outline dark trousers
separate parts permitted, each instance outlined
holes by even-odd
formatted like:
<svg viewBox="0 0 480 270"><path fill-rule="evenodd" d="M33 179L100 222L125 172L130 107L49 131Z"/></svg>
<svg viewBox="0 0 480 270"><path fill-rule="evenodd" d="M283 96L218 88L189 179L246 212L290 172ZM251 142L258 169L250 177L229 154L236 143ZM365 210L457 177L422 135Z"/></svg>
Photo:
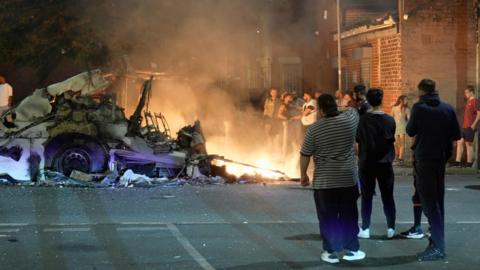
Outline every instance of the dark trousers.
<svg viewBox="0 0 480 270"><path fill-rule="evenodd" d="M445 247L444 230L444 203L445 181L445 162L441 160L437 161L427 160L421 161L417 160L415 165L416 175L416 188L420 197L422 208L426 216L427 216L431 232L431 239L430 239L434 246L444 252Z"/></svg>
<svg viewBox="0 0 480 270"><path fill-rule="evenodd" d="M359 169L359 173L361 188L361 201L362 229L366 229L370 227L371 219L373 195L374 195L377 180L380 190L384 213L386 217L388 228L395 229L396 209L393 195L394 191L394 175L393 168L391 163L373 163L366 165L360 165Z"/></svg>
<svg viewBox="0 0 480 270"><path fill-rule="evenodd" d="M359 248L359 242L357 237L358 231L358 211L356 201L358 197L358 190L354 187L346 188L320 189L314 190L314 197L320 229L321 236L323 240L323 250L330 252L338 252L345 249L356 252Z"/></svg>
<svg viewBox="0 0 480 270"><path fill-rule="evenodd" d="M419 227L421 226L422 206L421 202L420 197L417 190L416 185L417 180L416 179L416 175L414 175L414 183L413 181L414 189L414 193L412 197L413 208L414 218L414 225L415 227Z"/></svg>

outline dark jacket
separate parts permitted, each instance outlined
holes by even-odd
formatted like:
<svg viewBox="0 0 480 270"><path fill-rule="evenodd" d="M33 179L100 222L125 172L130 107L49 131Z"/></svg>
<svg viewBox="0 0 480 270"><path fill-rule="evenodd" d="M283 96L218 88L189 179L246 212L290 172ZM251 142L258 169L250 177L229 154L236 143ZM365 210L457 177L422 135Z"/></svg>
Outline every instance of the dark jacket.
<svg viewBox="0 0 480 270"><path fill-rule="evenodd" d="M384 113L369 112L360 117L359 126L357 130L357 137L356 139L359 144L359 165L364 165L380 163L392 163L395 157L395 152L394 148L396 124L394 118Z"/></svg>
<svg viewBox="0 0 480 270"><path fill-rule="evenodd" d="M365 115L371 108L370 104L366 100L362 100L362 101L357 102L357 106L358 112L360 116Z"/></svg>
<svg viewBox="0 0 480 270"><path fill-rule="evenodd" d="M411 137L415 137L414 154L416 160L442 160L446 162L452 154L453 146L453 141L459 140L461 136L460 128L455 111L449 104L441 101L437 93L423 95L418 102L413 107L411 111L411 116L406 128L407 134Z"/></svg>

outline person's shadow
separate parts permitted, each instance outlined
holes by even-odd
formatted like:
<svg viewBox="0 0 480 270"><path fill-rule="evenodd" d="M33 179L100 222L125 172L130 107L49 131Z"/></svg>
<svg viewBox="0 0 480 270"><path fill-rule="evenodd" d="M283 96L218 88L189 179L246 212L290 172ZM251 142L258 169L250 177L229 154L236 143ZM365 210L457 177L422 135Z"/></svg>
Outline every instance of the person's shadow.
<svg viewBox="0 0 480 270"><path fill-rule="evenodd" d="M286 240L304 241L322 241L320 234L311 233L309 234L305 234L289 236L284 238Z"/></svg>
<svg viewBox="0 0 480 270"><path fill-rule="evenodd" d="M230 267L220 269L229 270L271 269L296 269L319 268L328 265L335 267L342 268L380 268L411 263L416 261L415 255L410 255L408 256L376 257L368 257L363 260L356 262L349 262L342 260L337 264L331 264L323 262L319 259L314 261L279 261L261 262Z"/></svg>
<svg viewBox="0 0 480 270"><path fill-rule="evenodd" d="M384 257L372 257L368 256L363 260L355 262L350 262L342 260L337 264L332 264L331 266L342 268L368 268L385 267L397 265L408 264L416 261L416 255ZM290 261L266 262L237 266L224 269L303 269L328 265L330 264L322 262L319 257L318 261L306 261L302 262ZM285 240L300 241L322 241L320 234L314 233L310 233L308 234L302 234L289 236L284 238ZM404 239L397 235L393 239L389 239L384 235L372 235L370 239L377 240L400 240Z"/></svg>
<svg viewBox="0 0 480 270"><path fill-rule="evenodd" d="M469 185L465 186L466 189L479 190L480 192L480 185Z"/></svg>

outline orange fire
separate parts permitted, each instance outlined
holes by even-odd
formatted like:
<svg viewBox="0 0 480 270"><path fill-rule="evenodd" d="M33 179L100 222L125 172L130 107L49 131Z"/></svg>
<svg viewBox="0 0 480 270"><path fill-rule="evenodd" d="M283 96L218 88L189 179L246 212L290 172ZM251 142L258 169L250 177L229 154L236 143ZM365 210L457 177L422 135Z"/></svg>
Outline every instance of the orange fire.
<svg viewBox="0 0 480 270"><path fill-rule="evenodd" d="M226 172L237 177L247 176L256 177L258 176L263 178L279 180L280 179L288 179L288 176L281 172L275 170L271 168L271 164L268 160L264 159L260 159L255 162L256 163L251 165L238 163L231 161L227 161L219 159L214 159L212 162L213 165L221 167L225 165Z"/></svg>

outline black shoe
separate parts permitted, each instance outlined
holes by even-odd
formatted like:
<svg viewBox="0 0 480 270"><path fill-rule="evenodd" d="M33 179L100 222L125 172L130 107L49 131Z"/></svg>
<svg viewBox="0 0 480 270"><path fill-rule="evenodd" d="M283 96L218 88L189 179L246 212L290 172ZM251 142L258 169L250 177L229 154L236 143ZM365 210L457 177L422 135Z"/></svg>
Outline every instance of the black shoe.
<svg viewBox="0 0 480 270"><path fill-rule="evenodd" d="M432 261L443 260L446 258L446 254L438 249L432 246L428 246L426 250L422 252L417 254L416 257L418 261Z"/></svg>
<svg viewBox="0 0 480 270"><path fill-rule="evenodd" d="M467 162L465 165L466 168L472 168L473 166L473 162Z"/></svg>
<svg viewBox="0 0 480 270"><path fill-rule="evenodd" d="M450 167L460 168L461 166L461 162L455 161L450 163Z"/></svg>
<svg viewBox="0 0 480 270"><path fill-rule="evenodd" d="M408 230L401 233L399 234L403 237L411 239L420 239L424 237L424 234L421 228L422 227L418 227L414 226Z"/></svg>

